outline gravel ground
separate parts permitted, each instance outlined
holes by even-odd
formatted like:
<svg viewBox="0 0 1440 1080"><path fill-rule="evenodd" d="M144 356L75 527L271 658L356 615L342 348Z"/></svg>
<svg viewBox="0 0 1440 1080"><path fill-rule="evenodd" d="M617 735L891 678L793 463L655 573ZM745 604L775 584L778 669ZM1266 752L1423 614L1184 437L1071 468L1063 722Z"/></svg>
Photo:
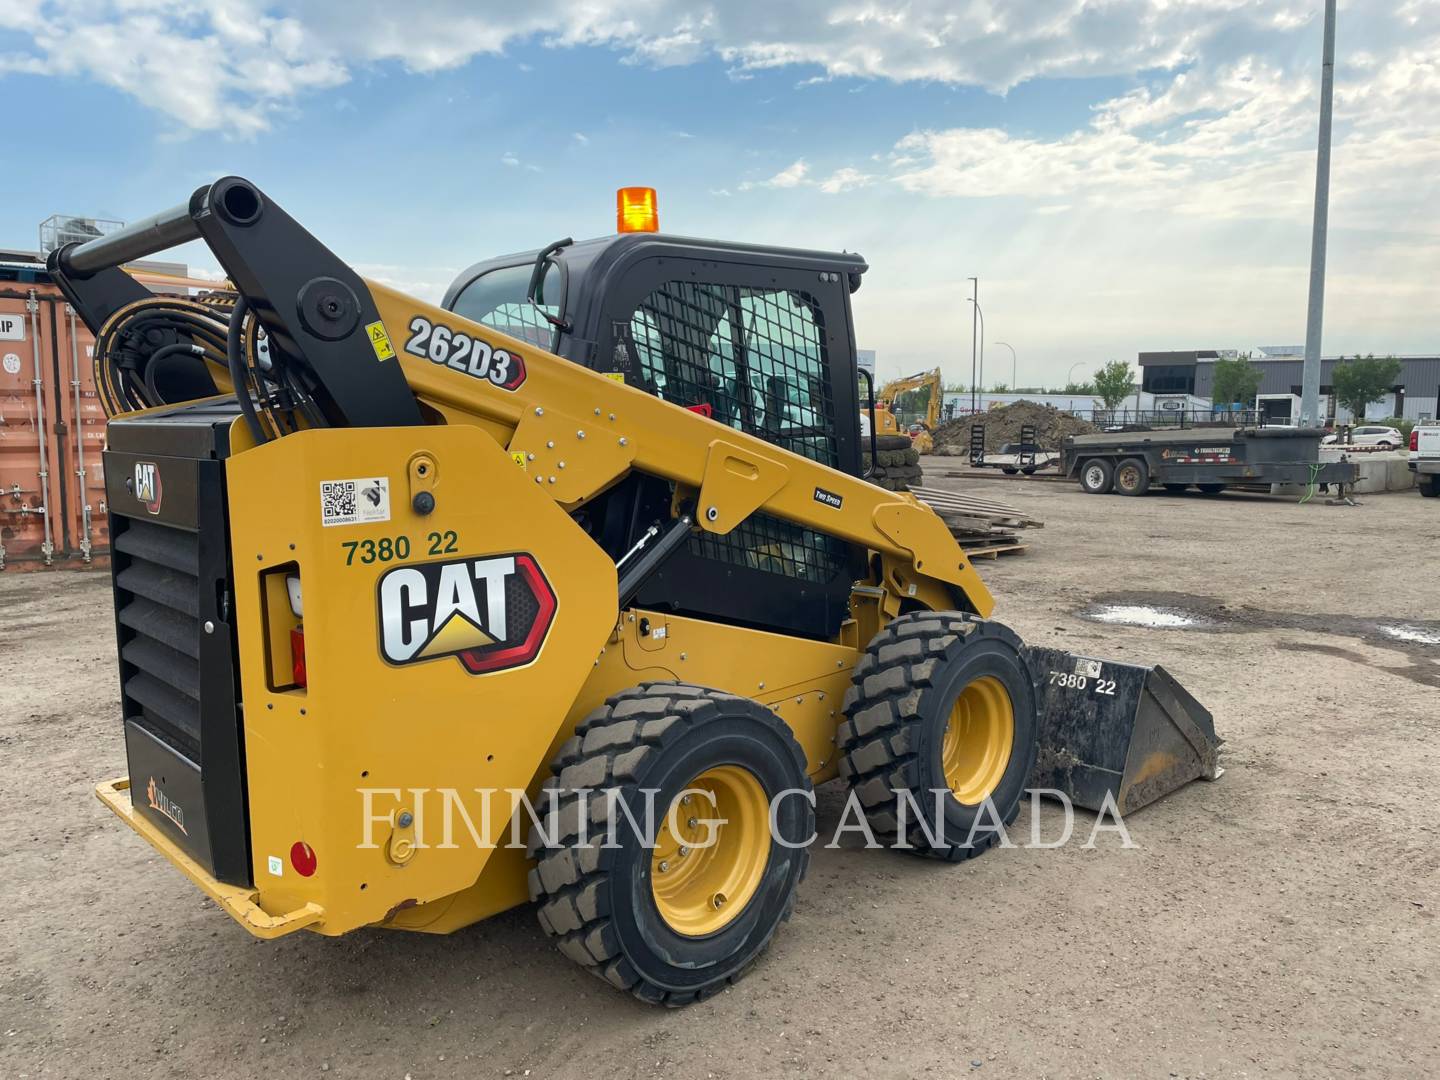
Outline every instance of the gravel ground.
<svg viewBox="0 0 1440 1080"><path fill-rule="evenodd" d="M1440 635L1440 506L1411 494L1366 497L1358 508L1307 505L1255 496L1095 498L1053 481L944 479L953 462L930 459L926 482L961 486L1044 518L1029 554L979 564L1007 619L1029 640L1166 666L1212 710L1226 743L1220 782L1194 785L1128 818L1134 849L1105 834L1090 848L997 850L958 868L856 849L818 850L793 919L748 979L704 1005L677 1012L654 1010L608 990L546 946L528 908L443 938L365 930L335 941L308 934L257 944L94 800L93 782L124 772L107 581L98 573L0 573L0 758L6 766L0 881L0 1077L430 1077L1075 1076L1420 1075L1432 1071L1440 1033L1440 847L1428 789L1440 766L1440 647L1422 640ZM1155 607L1195 621L1182 630L1103 625L1083 616L1105 604ZM827 788L820 801L821 826L837 821L842 800ZM1045 804L1038 820L1047 837L1058 833L1060 809Z"/></svg>

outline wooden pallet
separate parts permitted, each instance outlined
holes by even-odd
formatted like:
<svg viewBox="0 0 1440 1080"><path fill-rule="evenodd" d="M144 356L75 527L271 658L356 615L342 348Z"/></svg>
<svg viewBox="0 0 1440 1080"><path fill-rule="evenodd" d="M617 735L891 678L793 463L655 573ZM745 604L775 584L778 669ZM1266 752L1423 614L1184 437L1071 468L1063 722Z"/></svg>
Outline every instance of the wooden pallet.
<svg viewBox="0 0 1440 1080"><path fill-rule="evenodd" d="M1016 555L1027 554L1030 545L1023 543L989 545L972 547L961 544L967 557L972 560L979 558L984 558L993 560L1002 555Z"/></svg>
<svg viewBox="0 0 1440 1080"><path fill-rule="evenodd" d="M922 487L911 489L912 494L931 507L941 519L971 559L982 558L994 559L1002 555L1025 554L1029 545L1022 543L1013 530L1043 527L1043 522L1014 507L949 491Z"/></svg>

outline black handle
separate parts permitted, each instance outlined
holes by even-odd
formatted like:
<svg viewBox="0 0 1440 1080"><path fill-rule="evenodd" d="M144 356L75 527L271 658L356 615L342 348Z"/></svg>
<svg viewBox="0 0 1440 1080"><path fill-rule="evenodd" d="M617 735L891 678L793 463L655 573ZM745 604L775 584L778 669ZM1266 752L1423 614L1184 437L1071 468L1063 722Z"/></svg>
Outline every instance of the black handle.
<svg viewBox="0 0 1440 1080"><path fill-rule="evenodd" d="M878 455L876 433L877 422L875 414L875 394L873 382L873 377L870 372L857 366L857 373L866 380L868 395L868 408L870 419L870 432L869 436L870 444L871 464L869 468L864 470L861 475L861 479L868 479L873 473L878 464Z"/></svg>
<svg viewBox="0 0 1440 1080"><path fill-rule="evenodd" d="M545 310L543 303L543 281L545 273L548 268L550 256L573 244L573 238L568 237L553 243L542 249L536 258L527 289L527 298L545 320L562 333L570 332L571 327L568 321L561 316L556 316Z"/></svg>

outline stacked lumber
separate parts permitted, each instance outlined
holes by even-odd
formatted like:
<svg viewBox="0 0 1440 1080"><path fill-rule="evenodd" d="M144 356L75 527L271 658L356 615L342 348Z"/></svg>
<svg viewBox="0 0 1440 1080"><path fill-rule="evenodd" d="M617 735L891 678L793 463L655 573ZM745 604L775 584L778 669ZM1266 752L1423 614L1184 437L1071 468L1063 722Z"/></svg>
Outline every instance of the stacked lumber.
<svg viewBox="0 0 1440 1080"><path fill-rule="evenodd" d="M913 487L911 493L931 507L944 522L970 558L981 557L994 558L1002 554L1022 554L1029 548L1017 534L1018 530L1043 527L1043 522L1012 506L951 491L924 487Z"/></svg>

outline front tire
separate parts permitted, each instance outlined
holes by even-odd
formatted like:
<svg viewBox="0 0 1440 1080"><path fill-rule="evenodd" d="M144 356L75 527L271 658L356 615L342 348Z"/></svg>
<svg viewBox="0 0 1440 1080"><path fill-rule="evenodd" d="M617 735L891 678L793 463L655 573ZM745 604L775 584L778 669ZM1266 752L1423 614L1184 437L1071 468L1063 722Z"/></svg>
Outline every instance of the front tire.
<svg viewBox="0 0 1440 1080"><path fill-rule="evenodd" d="M1417 478L1417 486L1422 497L1433 498L1440 496L1440 475L1424 475Z"/></svg>
<svg viewBox="0 0 1440 1080"><path fill-rule="evenodd" d="M561 790L558 799L543 806L545 829L532 831L529 886L542 928L566 955L597 976L647 1002L681 1006L708 997L736 981L767 946L781 922L788 920L809 859L807 843L814 833L813 792L802 751L788 727L758 702L706 688L676 683L644 683L613 696L583 722L557 755L547 787ZM654 791L653 843L635 825L646 821L646 791ZM777 796L774 832L770 830L769 807Z"/></svg>
<svg viewBox="0 0 1440 1080"><path fill-rule="evenodd" d="M1080 486L1085 493L1100 495L1109 493L1112 489L1114 481L1114 469L1110 462L1101 457L1083 462L1079 469Z"/></svg>
<svg viewBox="0 0 1440 1080"><path fill-rule="evenodd" d="M859 801L873 830L900 849L956 863L980 854L996 842L995 818L1007 825L1014 821L1037 756L1036 703L1031 673L1020 652L1020 640L1007 626L960 613L926 611L898 617L874 638L854 670L837 739L840 774ZM902 799L907 807L904 831L899 816Z"/></svg>

